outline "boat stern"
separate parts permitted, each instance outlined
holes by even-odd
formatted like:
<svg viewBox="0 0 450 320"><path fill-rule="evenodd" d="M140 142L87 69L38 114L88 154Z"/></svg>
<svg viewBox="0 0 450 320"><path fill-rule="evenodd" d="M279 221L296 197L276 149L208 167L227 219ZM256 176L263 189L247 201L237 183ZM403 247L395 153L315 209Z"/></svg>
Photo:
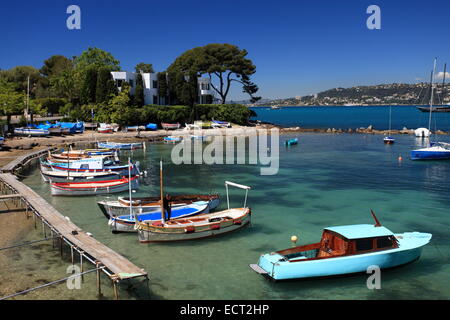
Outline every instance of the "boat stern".
<svg viewBox="0 0 450 320"><path fill-rule="evenodd" d="M276 281L275 275L275 271L276 267L278 264L279 260L284 258L280 254L274 252L261 255L257 264L251 264L250 267L252 270L262 275L272 279Z"/></svg>

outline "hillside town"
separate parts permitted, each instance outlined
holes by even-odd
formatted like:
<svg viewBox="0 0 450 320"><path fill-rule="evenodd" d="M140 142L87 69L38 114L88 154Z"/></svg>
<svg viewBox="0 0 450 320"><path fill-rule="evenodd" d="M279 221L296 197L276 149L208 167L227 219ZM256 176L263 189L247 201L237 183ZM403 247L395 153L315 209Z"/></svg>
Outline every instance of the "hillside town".
<svg viewBox="0 0 450 320"><path fill-rule="evenodd" d="M316 94L280 99L267 99L261 100L250 106L332 106L373 105L404 105L427 104L430 97L430 83L422 83L413 84L383 84L371 86L358 86L350 88L333 88ZM448 95L450 84L438 84L435 88L434 100L436 104L446 104L450 103L450 95Z"/></svg>

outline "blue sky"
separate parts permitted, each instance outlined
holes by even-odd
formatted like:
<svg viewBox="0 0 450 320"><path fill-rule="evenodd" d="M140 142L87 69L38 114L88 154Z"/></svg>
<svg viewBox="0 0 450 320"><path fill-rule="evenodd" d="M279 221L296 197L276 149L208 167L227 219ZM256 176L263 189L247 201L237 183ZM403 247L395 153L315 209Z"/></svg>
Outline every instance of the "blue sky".
<svg viewBox="0 0 450 320"><path fill-rule="evenodd" d="M120 62L123 70L132 70L138 62L152 63L156 71L163 71L181 54L188 49L210 43L230 43L246 49L257 68L253 80L261 87L258 94L265 98L289 97L310 94L331 88L398 82L414 83L419 78L428 81L434 57L438 57L438 71L442 71L444 62L450 62L449 20L450 4L448 0L409 1L399 0L380 1L350 0L298 0L256 1L230 0L176 1L172 0L158 1L149 0L115 1L54 0L50 1L3 1L0 6L0 28L2 32L0 56L0 69L7 69L17 65L31 65L40 69L44 60L54 54L62 54L69 57L78 55L89 46L98 47L112 53ZM81 30L67 30L66 25L66 9L71 3L81 7ZM366 28L367 6L377 4L381 9L381 30L370 30ZM231 93L231 99L247 98L236 86Z"/></svg>

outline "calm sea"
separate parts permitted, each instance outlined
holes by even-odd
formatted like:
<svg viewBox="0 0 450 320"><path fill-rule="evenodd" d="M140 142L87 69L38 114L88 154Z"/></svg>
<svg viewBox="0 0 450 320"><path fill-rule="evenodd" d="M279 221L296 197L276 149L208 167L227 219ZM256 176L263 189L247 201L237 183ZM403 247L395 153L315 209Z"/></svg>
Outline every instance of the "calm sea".
<svg viewBox="0 0 450 320"><path fill-rule="evenodd" d="M164 159L165 191L172 193L198 193L219 192L224 201L220 207L225 208L224 180L228 180L251 186L249 201L253 211L252 226L220 237L194 241L159 244L139 244L135 234L111 234L105 218L96 205L97 197L67 198L51 196L48 184L43 183L37 169L28 173L25 182L80 227L149 272L150 278L149 291L144 282L137 281L121 284L121 298L126 299L419 299L450 299L450 238L448 234L450 221L450 161L416 162L409 160L409 151L424 143L409 135L398 135L394 145L384 146L381 135L345 134L293 134L280 137L280 170L276 176L260 176L260 167L256 165L175 165L170 163L171 145L147 144L148 149L121 154L125 162L128 155L139 161L148 174L135 196L157 195L159 191L158 163L160 158ZM250 270L248 265L257 262L260 254L291 247L290 237L297 234L300 245L319 241L323 227L351 224L373 223L370 208L375 211L383 225L395 232L417 231L433 233L432 242L425 247L421 259L411 264L381 273L381 290L370 290L366 288L367 275L360 275L340 278L272 283ZM51 280L63 278L70 263L70 251L66 251L64 260L59 259L58 249L53 249L50 242L27 247L13 253L10 270L36 280L36 285ZM33 299L96 299L95 273L87 275L81 290L68 290L64 284L37 291L20 298ZM114 295L109 280L102 276L104 298L112 299ZM241 206L244 198L241 190L233 190L231 194L232 205ZM297 108L264 113L279 114L298 111L300 125L305 118ZM287 149L283 145L284 140L296 136L300 143ZM39 239L42 231L39 226L28 235L28 240ZM395 110L409 114L413 109L403 107ZM450 142L449 137L443 135L442 140ZM401 154L403 161L397 160Z"/></svg>
<svg viewBox="0 0 450 320"><path fill-rule="evenodd" d="M389 129L389 106L359 106L345 107L341 106L329 107L313 107L284 107L280 109L273 110L267 107L262 107L252 108L258 115L256 119L287 127L292 126L298 126L306 128L339 128L343 129L352 128L367 127L372 124L375 129L384 130ZM420 111L414 106L392 106L391 111L391 128L400 130L404 127L411 129L422 127L428 128L429 124L429 113ZM431 130L439 130L450 131L450 113L433 113Z"/></svg>

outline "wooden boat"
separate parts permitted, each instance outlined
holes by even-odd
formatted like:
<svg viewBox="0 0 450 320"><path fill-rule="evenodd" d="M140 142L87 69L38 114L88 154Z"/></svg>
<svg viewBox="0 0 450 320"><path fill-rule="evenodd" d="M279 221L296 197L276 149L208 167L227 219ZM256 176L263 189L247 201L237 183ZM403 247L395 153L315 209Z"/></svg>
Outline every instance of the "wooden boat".
<svg viewBox="0 0 450 320"><path fill-rule="evenodd" d="M80 196L93 195L115 193L124 191L128 189L129 181L130 181L134 188L138 188L138 180L139 176L135 176L130 179L126 178L111 180L92 182L57 182L51 183L51 191L52 195L57 196Z"/></svg>
<svg viewBox="0 0 450 320"><path fill-rule="evenodd" d="M20 128L16 128L15 127L14 132L16 135L33 136L46 136L50 134L49 130L43 129L34 128L28 127L24 127Z"/></svg>
<svg viewBox="0 0 450 320"><path fill-rule="evenodd" d="M178 218L172 219L165 214L171 211L163 200L162 175L162 164L160 164L161 184L161 221L154 221L135 218L139 241L142 243L188 240L204 238L218 235L234 231L242 228L249 224L251 220L251 209L246 207L248 191L250 187L226 181L225 185L227 192L227 199L228 209L219 212L200 214L191 218ZM229 202L228 189L229 185L237 187L246 190L244 204L243 208L230 208Z"/></svg>
<svg viewBox="0 0 450 320"><path fill-rule="evenodd" d="M102 148L118 150L133 150L138 149L145 148L145 144L143 142L133 143L128 143L110 142L97 142L97 144L98 148Z"/></svg>
<svg viewBox="0 0 450 320"><path fill-rule="evenodd" d="M140 221L144 220L148 222L156 222L161 221L161 207L159 204L157 211L144 213L140 213L132 212L128 214L117 216L110 217L108 224L113 232L135 232L137 231L135 227L136 219ZM170 215L172 219L174 218L189 217L197 215L201 213L205 213L209 212L209 202L203 201L199 201L181 206L175 207L170 210Z"/></svg>
<svg viewBox="0 0 450 320"><path fill-rule="evenodd" d="M170 203L171 208L173 209L191 204L200 201L208 202L209 204L208 210L212 211L220 204L219 195L215 194L211 195L198 195L194 194L192 195L169 195L165 197ZM97 201L97 203L106 218L123 215L125 215L130 212L130 197L118 197L118 200L105 200ZM156 212L161 210L160 201L160 197L143 197L139 198L132 198L131 205L132 214L134 213L138 214Z"/></svg>
<svg viewBox="0 0 450 320"><path fill-rule="evenodd" d="M125 175L128 170L128 165L122 165L116 166L110 165L108 166L103 164L103 162L91 163L83 163L79 162L74 165L71 163L50 163L41 159L40 162L41 170L61 171L68 172L66 171L75 172L118 172ZM139 174L139 163L134 164L132 170L133 174Z"/></svg>
<svg viewBox="0 0 450 320"><path fill-rule="evenodd" d="M298 144L298 138L291 138L293 139L289 139L285 141L285 145L287 146L296 145Z"/></svg>
<svg viewBox="0 0 450 320"><path fill-rule="evenodd" d="M172 130L179 129L180 127L180 123L167 123L161 122L161 125L163 129L168 130Z"/></svg>
<svg viewBox="0 0 450 320"><path fill-rule="evenodd" d="M109 127L101 127L97 128L97 131L100 133L113 133L113 127L107 126Z"/></svg>
<svg viewBox="0 0 450 320"><path fill-rule="evenodd" d="M410 232L395 234L381 225L372 210L371 212L375 220L375 225L366 224L329 227L324 229L321 241L317 243L299 246L261 255L257 264L249 265L253 270L273 280L285 280L302 278L323 277L365 272L369 266L374 265L378 266L382 269L395 267L409 263L419 258L423 247L430 241L432 235L428 233Z"/></svg>
<svg viewBox="0 0 450 320"><path fill-rule="evenodd" d="M41 171L41 175L44 181L47 182L91 182L96 181L115 180L121 177L120 173L114 172L73 172L53 171L45 170Z"/></svg>

